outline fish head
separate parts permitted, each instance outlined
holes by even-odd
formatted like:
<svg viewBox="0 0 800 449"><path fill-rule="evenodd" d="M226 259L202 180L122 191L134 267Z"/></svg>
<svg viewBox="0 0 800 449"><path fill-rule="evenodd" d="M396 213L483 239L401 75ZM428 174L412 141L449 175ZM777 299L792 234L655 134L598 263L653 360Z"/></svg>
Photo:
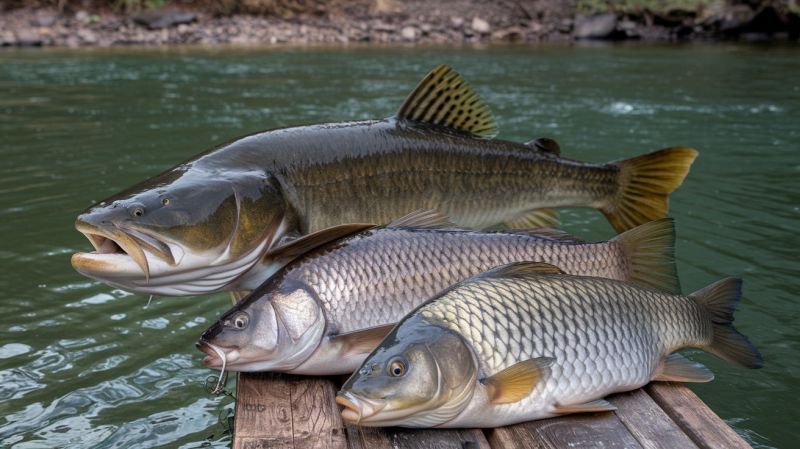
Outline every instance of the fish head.
<svg viewBox="0 0 800 449"><path fill-rule="evenodd" d="M227 172L223 174L173 171L159 176L92 206L77 218L75 228L86 236L94 248L94 252L80 252L72 255L72 265L80 273L126 290L146 294L177 296L201 294L224 289L258 263L268 247L285 234L287 227L285 203L275 180L262 172Z"/></svg>
<svg viewBox="0 0 800 449"><path fill-rule="evenodd" d="M336 399L337 403L344 406L342 416L346 421L367 426L392 426L429 427L443 424L458 415L469 403L475 388L477 377L477 362L470 347L460 335L446 328L433 325L414 326L413 318L394 329L343 386Z"/></svg>
<svg viewBox="0 0 800 449"><path fill-rule="evenodd" d="M274 288L269 281L265 285L266 291L259 289L236 305L205 331L196 346L208 355L203 362L207 367L220 369L224 365L232 371L270 371L283 372L290 371L304 362L316 350L323 338L326 326L324 314L316 295L310 287L298 281L283 282Z"/></svg>

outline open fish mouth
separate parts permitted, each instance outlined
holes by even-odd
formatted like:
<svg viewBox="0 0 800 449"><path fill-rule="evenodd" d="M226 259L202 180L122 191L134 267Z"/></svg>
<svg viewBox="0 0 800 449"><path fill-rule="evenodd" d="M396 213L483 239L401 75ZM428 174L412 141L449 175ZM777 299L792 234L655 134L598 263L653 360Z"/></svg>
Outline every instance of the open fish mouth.
<svg viewBox="0 0 800 449"><path fill-rule="evenodd" d="M175 265L175 260L171 248L165 243L144 230L115 226L99 227L78 220L76 224L76 229L85 235L94 248L94 252L80 252L73 255L71 261L76 270L88 276L102 278L144 274L146 280L150 279L151 264L148 255L170 265Z"/></svg>
<svg viewBox="0 0 800 449"><path fill-rule="evenodd" d="M214 345L205 340L201 340L196 343L196 347L207 355L202 362L206 367L214 369L220 369L224 370L224 367L234 365L239 360L240 356L238 349L234 348L230 348Z"/></svg>
<svg viewBox="0 0 800 449"><path fill-rule="evenodd" d="M352 423L357 424L373 416L385 408L386 404L384 401L378 402L364 399L349 392L340 392L336 397L336 403L344 407L341 413L342 418L347 421Z"/></svg>

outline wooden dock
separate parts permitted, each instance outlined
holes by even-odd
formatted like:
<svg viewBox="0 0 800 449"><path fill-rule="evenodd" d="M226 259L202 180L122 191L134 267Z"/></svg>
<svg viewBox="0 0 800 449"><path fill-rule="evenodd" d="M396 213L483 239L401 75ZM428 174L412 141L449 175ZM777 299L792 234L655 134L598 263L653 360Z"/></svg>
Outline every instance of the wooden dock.
<svg viewBox="0 0 800 449"><path fill-rule="evenodd" d="M312 378L268 373L240 374L238 381L233 449L279 448L362 449L452 449L586 448L657 448L672 449L695 448L751 448L748 444L692 392L681 384L656 382L636 391L614 395L608 398L619 409L615 412L574 415L524 423L493 429L466 429L462 430L436 429L369 428L343 424L334 396L342 379L330 378Z"/></svg>

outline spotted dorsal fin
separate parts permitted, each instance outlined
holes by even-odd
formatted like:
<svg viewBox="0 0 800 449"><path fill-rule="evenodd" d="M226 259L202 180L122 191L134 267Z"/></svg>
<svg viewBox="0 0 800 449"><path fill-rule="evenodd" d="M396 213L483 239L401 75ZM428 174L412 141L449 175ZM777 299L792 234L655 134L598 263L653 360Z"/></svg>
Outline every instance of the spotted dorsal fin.
<svg viewBox="0 0 800 449"><path fill-rule="evenodd" d="M440 65L435 68L425 77L404 102L397 114L397 118L441 126L482 137L489 138L497 134L496 122L490 109L468 83L456 72L448 66Z"/></svg>
<svg viewBox="0 0 800 449"><path fill-rule="evenodd" d="M386 227L391 228L412 228L433 229L456 228L457 226L450 220L448 216L432 209L423 209L412 212L389 223Z"/></svg>

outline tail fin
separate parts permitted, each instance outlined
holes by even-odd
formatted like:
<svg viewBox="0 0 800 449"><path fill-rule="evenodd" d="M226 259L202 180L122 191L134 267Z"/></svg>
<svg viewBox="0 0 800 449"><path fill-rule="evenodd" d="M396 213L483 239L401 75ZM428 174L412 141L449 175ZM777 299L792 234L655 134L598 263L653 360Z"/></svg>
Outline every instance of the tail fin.
<svg viewBox="0 0 800 449"><path fill-rule="evenodd" d="M665 217L668 211L668 195L681 185L698 153L693 148L673 147L625 160L614 162L620 169L617 195L605 206L600 209L617 232L625 231L639 225Z"/></svg>
<svg viewBox="0 0 800 449"><path fill-rule="evenodd" d="M629 271L627 280L638 285L679 295L680 289L675 260L675 238L674 223L671 218L665 218L644 224L618 235L611 240L620 244L629 264Z"/></svg>
<svg viewBox="0 0 800 449"><path fill-rule="evenodd" d="M710 285L690 295L698 304L705 308L712 323L713 335L711 344L704 349L722 359L747 368L761 368L763 364L763 359L760 353L748 339L733 327L734 313L736 307L741 298L741 289L742 281L738 278L725 278Z"/></svg>

